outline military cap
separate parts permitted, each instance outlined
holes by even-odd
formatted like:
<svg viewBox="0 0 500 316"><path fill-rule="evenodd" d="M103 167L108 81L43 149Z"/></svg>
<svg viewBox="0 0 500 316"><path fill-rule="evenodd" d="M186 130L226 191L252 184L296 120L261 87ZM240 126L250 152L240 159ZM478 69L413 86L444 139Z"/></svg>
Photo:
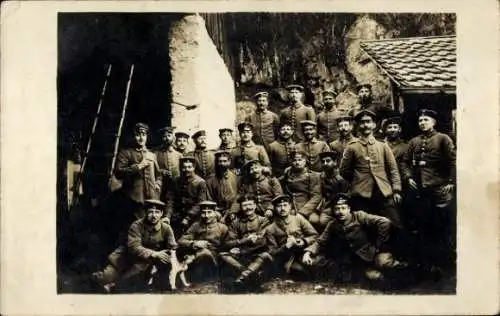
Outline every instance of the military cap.
<svg viewBox="0 0 500 316"><path fill-rule="evenodd" d="M269 93L266 91L260 91L253 95L254 99L260 98L258 97L262 96L267 97L269 96Z"/></svg>
<svg viewBox="0 0 500 316"><path fill-rule="evenodd" d="M134 129L135 132L143 132L147 133L149 130L149 126L147 124L139 122L135 124Z"/></svg>
<svg viewBox="0 0 500 316"><path fill-rule="evenodd" d="M216 159L217 159L221 156L225 156L230 157L230 155L231 155L229 151L225 150L219 150L214 153L215 160Z"/></svg>
<svg viewBox="0 0 500 316"><path fill-rule="evenodd" d="M215 209L217 205L217 203L213 201L208 200L204 200L199 203L200 208L211 208Z"/></svg>
<svg viewBox="0 0 500 316"><path fill-rule="evenodd" d="M337 193L332 199L333 204L336 205L347 204L348 206L350 202L350 198L348 194L344 193Z"/></svg>
<svg viewBox="0 0 500 316"><path fill-rule="evenodd" d="M230 128L223 128L219 129L219 134L223 134L221 133L228 131L232 133L233 133L233 130Z"/></svg>
<svg viewBox="0 0 500 316"><path fill-rule="evenodd" d="M191 138L196 139L201 136L206 136L206 131L204 130L200 130L198 131L191 136L193 137Z"/></svg>
<svg viewBox="0 0 500 316"><path fill-rule="evenodd" d="M382 126L383 130L384 129L389 125L392 124L396 124L401 125L401 117L399 116L391 116L384 119Z"/></svg>
<svg viewBox="0 0 500 316"><path fill-rule="evenodd" d="M250 194L245 194L238 197L237 202L239 204L243 203L241 202L250 201L255 201L255 196Z"/></svg>
<svg viewBox="0 0 500 316"><path fill-rule="evenodd" d="M323 97L327 95L332 95L334 97L338 96L337 95L337 93L335 91L331 90L324 90L322 93L322 95Z"/></svg>
<svg viewBox="0 0 500 316"><path fill-rule="evenodd" d="M188 139L190 137L189 134L188 134L184 132L176 132L175 135L176 138L186 138Z"/></svg>
<svg viewBox="0 0 500 316"><path fill-rule="evenodd" d="M432 118L437 119L437 112L433 110L427 109L421 109L418 114L419 118L421 116L428 116Z"/></svg>
<svg viewBox="0 0 500 316"><path fill-rule="evenodd" d="M291 84L286 86L286 90L290 91L293 90L299 90L301 93L304 89L305 88L301 85L295 84Z"/></svg>
<svg viewBox="0 0 500 316"><path fill-rule="evenodd" d="M252 124L248 122L243 122L239 124L238 123L238 128L239 132L243 131L245 127L250 127L248 128L253 129L253 124Z"/></svg>
<svg viewBox="0 0 500 316"><path fill-rule="evenodd" d="M194 157L190 156L187 156L179 158L179 163L182 164L185 162L192 162L194 164L196 160L195 159Z"/></svg>
<svg viewBox="0 0 500 316"><path fill-rule="evenodd" d="M338 160L340 157L340 155L338 151L334 150L330 151L328 151L322 152L318 155L320 159L327 157L331 157L334 160Z"/></svg>
<svg viewBox="0 0 500 316"><path fill-rule="evenodd" d="M305 152L301 150L292 150L294 151L290 152L290 158L293 159L294 159L296 155L300 155L305 158L307 158L307 156Z"/></svg>
<svg viewBox="0 0 500 316"><path fill-rule="evenodd" d="M275 205L284 200L285 200L290 203L291 201L291 200L290 196L282 194L277 196L272 200L272 204Z"/></svg>
<svg viewBox="0 0 500 316"><path fill-rule="evenodd" d="M356 86L356 90L358 91L363 88L369 88L367 89L372 90L372 85L368 83L361 83Z"/></svg>
<svg viewBox="0 0 500 316"><path fill-rule="evenodd" d="M149 208L154 207L160 209L164 209L161 207L165 206L165 203L159 200L153 199L146 199L148 200L144 200L144 208L148 209Z"/></svg>
<svg viewBox="0 0 500 316"><path fill-rule="evenodd" d="M345 114L343 114L341 115L335 119L337 123L338 123L342 121L347 121L351 122L353 121L353 117L351 115Z"/></svg>
<svg viewBox="0 0 500 316"><path fill-rule="evenodd" d="M164 133L166 132L173 133L173 132L175 128L176 127L170 126L166 126L158 130L159 133Z"/></svg>
<svg viewBox="0 0 500 316"><path fill-rule="evenodd" d="M369 116L373 118L374 119L376 119L376 115L373 111L369 110L360 110L354 117L355 121L359 121L363 116Z"/></svg>
<svg viewBox="0 0 500 316"><path fill-rule="evenodd" d="M312 126L317 126L317 123L315 121L309 120L301 120L300 123L301 126L311 125Z"/></svg>

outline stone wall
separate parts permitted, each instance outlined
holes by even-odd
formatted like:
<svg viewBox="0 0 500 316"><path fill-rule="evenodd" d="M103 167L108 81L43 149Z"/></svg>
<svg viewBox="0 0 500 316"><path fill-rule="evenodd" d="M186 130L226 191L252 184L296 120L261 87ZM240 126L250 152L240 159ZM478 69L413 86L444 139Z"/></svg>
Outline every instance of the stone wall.
<svg viewBox="0 0 500 316"><path fill-rule="evenodd" d="M172 94L172 124L177 130L186 132L191 135L199 129L206 129L208 145L211 149L219 144L218 129L225 126L234 128L236 114L234 84L233 80L224 62L207 32L203 18L198 15L187 15L172 25L169 36L169 49L172 80L171 84ZM193 106L191 110L189 106Z"/></svg>

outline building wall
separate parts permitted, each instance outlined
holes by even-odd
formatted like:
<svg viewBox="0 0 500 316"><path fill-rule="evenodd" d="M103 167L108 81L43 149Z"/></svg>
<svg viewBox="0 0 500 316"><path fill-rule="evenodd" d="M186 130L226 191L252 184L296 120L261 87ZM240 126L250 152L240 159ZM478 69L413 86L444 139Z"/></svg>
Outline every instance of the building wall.
<svg viewBox="0 0 500 316"><path fill-rule="evenodd" d="M234 85L233 80L224 62L207 31L204 19L198 15L187 15L172 25L169 35L169 51L172 80L171 84L172 94L172 124L179 131L183 131L192 134L200 129L205 129L207 133L207 141L210 148L216 147L219 143L218 134L218 129L222 127L234 127L236 115ZM192 109L187 109L185 105L197 106Z"/></svg>

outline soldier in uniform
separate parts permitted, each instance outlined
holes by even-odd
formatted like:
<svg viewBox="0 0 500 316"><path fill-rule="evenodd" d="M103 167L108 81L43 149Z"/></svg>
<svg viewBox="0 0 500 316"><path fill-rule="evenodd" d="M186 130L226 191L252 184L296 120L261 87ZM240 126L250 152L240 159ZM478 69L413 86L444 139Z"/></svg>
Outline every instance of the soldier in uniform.
<svg viewBox="0 0 500 316"><path fill-rule="evenodd" d="M253 141L259 145L263 145L267 150L269 144L276 140L278 134L279 120L278 115L268 109L269 100L269 96L268 92L262 91L255 94L254 97L257 107L255 113L247 117L245 120L253 125Z"/></svg>
<svg viewBox="0 0 500 316"><path fill-rule="evenodd" d="M270 166L269 158L266 151L264 147L260 145L256 145L252 140L253 134L253 125L246 122L238 124L238 128L240 136L240 144L236 147L231 150L232 158L233 165L236 170L238 174L241 174L241 170L244 165L249 161L254 160L258 160L262 165L266 166Z"/></svg>
<svg viewBox="0 0 500 316"><path fill-rule="evenodd" d="M180 153L185 156L188 152L188 148L189 146L188 141L190 136L189 135L189 134L182 132L176 132L175 135L175 149Z"/></svg>
<svg viewBox="0 0 500 316"><path fill-rule="evenodd" d="M191 273L198 277L201 276L205 277L214 275L218 270L219 262L219 253L227 241L228 235L228 227L224 224L218 221L218 216L216 212L216 203L212 201L201 201L198 206L200 210L199 219L191 225L178 241L180 247L187 253L193 253L195 257L192 264Z"/></svg>
<svg viewBox="0 0 500 316"><path fill-rule="evenodd" d="M263 215L269 218L273 216L273 212L272 199L279 195L283 194L282 188L278 180L274 177L263 173L263 168L261 164L258 160L251 160L244 166L244 174L239 185L238 193L238 197L245 195L253 195L257 204L257 212L259 215ZM232 208L233 213L237 213L239 204L235 203Z"/></svg>
<svg viewBox="0 0 500 316"><path fill-rule="evenodd" d="M386 116L390 108L383 105L379 103L373 102L372 88L371 84L367 83L362 83L358 85L357 84L358 104L351 110L350 115L354 117L356 115L361 111L368 110L375 113L376 117L375 120L377 124Z"/></svg>
<svg viewBox="0 0 500 316"><path fill-rule="evenodd" d="M345 147L356 139L353 135L352 131L353 131L353 120L351 116L347 115L342 115L337 118L337 127L339 135L339 138L330 143L329 146L333 151L337 151L340 155L342 157Z"/></svg>
<svg viewBox="0 0 500 316"><path fill-rule="evenodd" d="M233 140L233 130L229 128L223 128L219 129L219 138L221 139L221 143L217 149L218 150L230 150L234 147Z"/></svg>
<svg viewBox="0 0 500 316"><path fill-rule="evenodd" d="M310 219L311 222L319 232L322 232L328 223L328 222L332 220L333 206L331 202L336 195L340 193L348 193L349 185L346 180L341 177L339 171L339 166L340 156L338 152L334 151L320 153L320 157L322 165L322 172L320 175L321 195L322 199L316 209L318 212L318 216Z"/></svg>
<svg viewBox="0 0 500 316"><path fill-rule="evenodd" d="M169 225L161 220L163 213L164 203L157 200L144 200L145 216L133 222L128 230L127 244L119 247L108 257L108 265L101 271L96 272L92 274L92 279L100 285L108 292L115 286L118 281L122 281L138 274L145 273L154 265L158 268L160 278L166 278L165 270L172 264L177 264L176 252L177 244L172 229ZM144 286L147 283L145 279Z"/></svg>
<svg viewBox="0 0 500 316"><path fill-rule="evenodd" d="M197 218L199 211L199 203L210 199L208 192L206 181L195 173L195 159L192 157L184 157L180 159L181 176L176 180L176 188L172 196L168 197L175 200L175 210L171 208L165 216L170 220L176 233L185 231Z"/></svg>
<svg viewBox="0 0 500 316"><path fill-rule="evenodd" d="M305 153L307 160L307 164L310 169L317 172L321 171L321 163L319 158L319 154L323 152L329 151L330 149L327 143L316 138L316 121L311 121L305 120L301 121L301 125L303 133L305 140L300 142L296 145L296 149Z"/></svg>
<svg viewBox="0 0 500 316"><path fill-rule="evenodd" d="M146 199L158 199L161 190L162 176L158 164L156 155L146 148L149 128L145 123L136 123L134 130L135 147L123 149L118 153L116 163L115 174L117 178L123 181L122 190L125 196L123 201L125 205L121 206L124 213L124 228L129 226L131 222L144 216L142 204Z"/></svg>
<svg viewBox="0 0 500 316"><path fill-rule="evenodd" d="M301 214L291 214L292 210L291 198L286 195L281 195L272 200L277 215L275 221L268 226L265 230L267 248L267 252L279 266L283 266L286 273L298 273L305 272L301 263L304 249L312 244L318 238L318 233L310 223Z"/></svg>
<svg viewBox="0 0 500 316"><path fill-rule="evenodd" d="M456 156L455 147L450 137L435 130L437 114L434 110L423 109L419 112L418 124L422 133L409 141L407 153L403 160L403 176L409 187L417 196L417 204L414 209L417 228L421 237L420 246L420 254L424 268L438 271L443 265L453 262L455 218L455 212L453 204L454 196L454 186L456 179Z"/></svg>
<svg viewBox="0 0 500 316"><path fill-rule="evenodd" d="M296 146L296 143L293 137L294 132L292 125L288 122L281 122L279 132L280 138L269 145L268 153L271 161L272 171L273 175L279 179L283 176L285 168L289 167L291 162L290 153L294 151Z"/></svg>
<svg viewBox="0 0 500 316"><path fill-rule="evenodd" d="M401 177L402 175L402 168L403 158L406 153L408 149L408 144L400 137L402 129L401 126L401 116L390 116L383 121L382 127L385 137L384 141L388 144L392 151L396 160Z"/></svg>
<svg viewBox="0 0 500 316"><path fill-rule="evenodd" d="M310 221L315 217L319 217L316 213L318 204L321 200L320 182L319 173L312 171L307 167L306 158L307 158L306 154L302 151L297 150L291 154L292 162L291 166L285 170L285 174L282 180L284 192L291 197L291 199L294 210Z"/></svg>
<svg viewBox="0 0 500 316"><path fill-rule="evenodd" d="M292 125L295 132L295 137L297 141L301 141L306 140L302 132L300 121L307 120L316 121L316 115L313 108L309 106L304 105L301 100L303 93L304 88L301 86L296 84L287 86L287 88L289 95L289 101L290 105L283 109L280 113L280 122L288 122Z"/></svg>
<svg viewBox="0 0 500 316"><path fill-rule="evenodd" d="M206 130L201 130L194 133L192 137L195 144L195 150L189 153L188 156L191 156L195 158L195 170L197 174L205 180L215 172L215 166L214 155L212 151L207 149L206 138Z"/></svg>
<svg viewBox="0 0 500 316"><path fill-rule="evenodd" d="M301 261L306 265L315 267L319 269L330 269L329 274L343 281L348 281L351 277L351 268L362 268L367 278L371 280L381 280L383 276L382 271L406 266L401 262L395 260L388 248L388 242L391 224L389 219L384 217L370 214L363 211L352 211L349 201L349 197L345 194L338 194L332 201L334 209L333 214L334 219L330 222L315 243L306 248ZM370 233L376 232L375 237Z"/></svg>
<svg viewBox="0 0 500 316"><path fill-rule="evenodd" d="M337 118L343 115L343 112L337 109L335 102L336 92L331 90L326 90L322 92L324 106L322 111L317 116L317 124L318 134L319 138L328 143L335 141L339 138L337 127Z"/></svg>
<svg viewBox="0 0 500 316"><path fill-rule="evenodd" d="M341 176L350 183L354 200L353 202L356 209L362 209L389 218L395 227L402 228L400 217L396 204L400 204L402 200L401 194L401 179L399 173L397 164L393 154L388 145L375 139L373 135L373 131L375 127L375 113L367 110L359 112L355 119L359 125L359 130L361 134L359 139L347 145L341 163L340 170Z"/></svg>
<svg viewBox="0 0 500 316"><path fill-rule="evenodd" d="M232 206L236 201L238 189L239 178L230 168L231 163L229 151L217 151L215 154L215 159L216 165L215 170L215 174L210 177L207 181L208 192L211 198L215 201L222 216L223 221L229 222L233 219L225 217L233 213L230 212Z"/></svg>
<svg viewBox="0 0 500 316"><path fill-rule="evenodd" d="M241 215L236 221L229 225L229 235L225 246L228 251L221 254L221 259L237 272L238 276L234 283L237 285L245 284L252 275L259 271L264 262L269 259L269 255L265 253L266 247L264 232L265 227L269 226L269 221L267 217L261 216L256 214L257 205L253 196L249 195L243 195L238 200Z"/></svg>

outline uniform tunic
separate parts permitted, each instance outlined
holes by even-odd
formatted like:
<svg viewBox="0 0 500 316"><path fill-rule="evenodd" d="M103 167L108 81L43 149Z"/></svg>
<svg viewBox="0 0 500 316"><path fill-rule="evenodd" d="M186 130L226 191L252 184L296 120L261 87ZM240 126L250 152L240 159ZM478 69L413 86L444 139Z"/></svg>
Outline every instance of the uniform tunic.
<svg viewBox="0 0 500 316"><path fill-rule="evenodd" d="M262 175L259 179L255 180L251 179L246 179L239 184L238 196L247 195L253 195L258 208L258 212L262 213L269 209L273 210L272 200L279 195L283 194L282 188L279 182L275 177L267 176ZM239 209L239 205L235 202L232 209L236 213Z"/></svg>
<svg viewBox="0 0 500 316"><path fill-rule="evenodd" d="M214 152L210 150L206 150L196 149L188 154L187 156L191 156L195 158L195 173L204 179L206 179L215 172L215 161Z"/></svg>
<svg viewBox="0 0 500 316"><path fill-rule="evenodd" d="M173 148L174 147L163 148L158 148L155 152L157 158L160 171L164 179L164 181L167 176L173 179L180 177L179 159L184 156Z"/></svg>
<svg viewBox="0 0 500 316"><path fill-rule="evenodd" d="M242 167L250 160L257 160L264 166L270 166L270 161L266 151L264 147L260 145L256 145L252 140L246 144L241 144L231 150L231 155L234 168L241 171Z"/></svg>
<svg viewBox="0 0 500 316"><path fill-rule="evenodd" d="M390 141L386 139L385 141L389 146L392 151L398 165L398 169L400 173L400 176L403 177L403 160L405 155L408 150L408 143L401 139L393 140L395 141Z"/></svg>
<svg viewBox="0 0 500 316"><path fill-rule="evenodd" d="M295 132L295 138L300 141L306 140L302 132L302 129L300 121L307 120L316 121L316 115L314 111L311 107L306 106L302 104L296 105L291 105L281 110L280 115L280 122L286 122L292 124Z"/></svg>
<svg viewBox="0 0 500 316"><path fill-rule="evenodd" d="M291 167L285 171L285 175L283 179L283 187L285 192L292 197L292 203L297 212L303 215L307 219L311 213L315 212L318 205L321 200L321 193L319 173L313 172L307 169L302 170L298 172L294 172Z"/></svg>
<svg viewBox="0 0 500 316"><path fill-rule="evenodd" d="M192 221L195 220L199 212L199 203L206 200L210 200L207 187L206 181L197 175L196 174L189 178L185 177L180 177L176 182L176 187L173 198L177 201L175 210L169 210L169 214L165 214L168 218L172 215L180 217L179 219L187 218Z"/></svg>
<svg viewBox="0 0 500 316"><path fill-rule="evenodd" d="M321 170L321 162L319 156L320 153L330 151L330 149L326 142L318 140L315 138L310 141L306 141L300 142L296 145L296 149L304 152L306 155L307 164L311 170L318 172L322 171Z"/></svg>
<svg viewBox="0 0 500 316"><path fill-rule="evenodd" d="M235 202L237 197L238 189L239 178L232 170L227 170L224 174L216 173L210 177L207 181L207 185L209 194L215 203L216 202L218 207L225 211L229 210Z"/></svg>
<svg viewBox="0 0 500 316"><path fill-rule="evenodd" d="M253 126L253 141L257 144L262 145L267 149L269 144L276 140L278 134L279 124L279 118L277 114L268 110L262 111L255 110L256 112L245 119L245 121L251 123Z"/></svg>
<svg viewBox="0 0 500 316"><path fill-rule="evenodd" d="M339 154L341 158L343 154L346 146L350 143L358 139L351 134L349 134L348 137L344 138L340 138L336 140L335 140L329 144L330 149L339 153Z"/></svg>
<svg viewBox="0 0 500 316"><path fill-rule="evenodd" d="M178 241L179 245L186 248L193 248L193 242L199 240L205 240L209 242L208 249L212 251L216 251L223 246L228 236L228 227L224 224L216 221L208 224L198 221L191 225Z"/></svg>
<svg viewBox="0 0 500 316"><path fill-rule="evenodd" d="M325 142L329 143L337 139L339 136L337 129L337 123L336 119L345 113L334 107L330 109L325 109L317 115L317 128L318 134Z"/></svg>
<svg viewBox="0 0 500 316"><path fill-rule="evenodd" d="M229 249L236 247L240 248L244 254L251 254L259 250L262 250L265 245L264 230L269 224L269 221L266 217L255 214L250 217L243 217L236 220L229 226L229 236L225 246ZM256 234L261 235L255 244L250 241L251 240L246 239L251 234Z"/></svg>
<svg viewBox="0 0 500 316"><path fill-rule="evenodd" d="M272 170L274 175L279 178L283 176L285 169L290 166L291 162L290 153L294 151L296 147L296 142L291 138L286 142L281 140L275 141L269 145L268 154L269 152L269 157L271 161Z"/></svg>

